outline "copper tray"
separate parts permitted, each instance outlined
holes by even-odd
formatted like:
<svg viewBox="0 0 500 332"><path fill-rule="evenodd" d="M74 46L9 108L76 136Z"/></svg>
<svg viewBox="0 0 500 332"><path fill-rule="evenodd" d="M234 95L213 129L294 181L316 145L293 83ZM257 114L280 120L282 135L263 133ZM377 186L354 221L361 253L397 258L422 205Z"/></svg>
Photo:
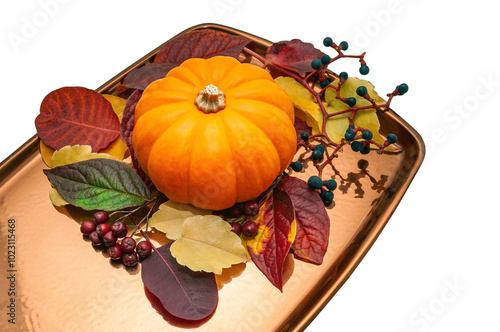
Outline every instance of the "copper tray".
<svg viewBox="0 0 500 332"><path fill-rule="evenodd" d="M48 198L50 185L42 171L46 168L38 152L38 139L36 135L0 164L0 238L2 257L0 282L1 302L0 330L33 331L75 331L118 330L122 327L138 331L179 331L194 327L202 331L303 331L346 281L375 241L399 203L421 164L424 156L424 144L419 134L391 109L379 114L383 134L395 133L403 152L361 155L346 149L335 162L335 177L340 186L335 192L335 207L328 209L332 222L329 247L323 265L317 266L296 261L294 272L281 293L250 263L242 270L227 278L221 290L218 307L211 318L194 326L186 326L158 313L146 295L140 275L140 267L131 270L110 262L100 250L94 250L79 232L79 224L69 217L70 211L53 208ZM215 24L206 24L193 27L183 32L207 28L248 37L254 41L253 49L262 55L272 42L237 30ZM159 50L160 46L97 89L100 93L111 93L129 71L150 61ZM15 227L15 250L14 265L9 266L8 249L9 219ZM8 323L9 302L15 300L15 325ZM11 273L15 275L15 295L8 294ZM299 175L305 179L312 175L312 166ZM324 173L325 178L334 175L334 170Z"/></svg>

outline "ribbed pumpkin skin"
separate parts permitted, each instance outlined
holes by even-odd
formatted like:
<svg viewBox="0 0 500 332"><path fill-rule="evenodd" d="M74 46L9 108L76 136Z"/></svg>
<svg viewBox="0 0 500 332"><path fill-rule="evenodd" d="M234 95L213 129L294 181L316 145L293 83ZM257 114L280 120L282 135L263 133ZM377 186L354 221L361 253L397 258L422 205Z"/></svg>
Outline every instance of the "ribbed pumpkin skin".
<svg viewBox="0 0 500 332"><path fill-rule="evenodd" d="M167 76L150 84L144 91L135 111L135 125L132 138L134 150L139 163L159 190L172 200L181 203L189 203L204 209L221 210L240 202L255 198L268 188L279 174L289 165L295 153L297 140L294 125L294 107L286 93L275 83L268 72L252 64L243 64L231 57L218 56L208 59L189 59L180 66L171 70ZM226 107L218 112L206 114L198 109L194 102L200 91L212 83L225 93Z"/></svg>

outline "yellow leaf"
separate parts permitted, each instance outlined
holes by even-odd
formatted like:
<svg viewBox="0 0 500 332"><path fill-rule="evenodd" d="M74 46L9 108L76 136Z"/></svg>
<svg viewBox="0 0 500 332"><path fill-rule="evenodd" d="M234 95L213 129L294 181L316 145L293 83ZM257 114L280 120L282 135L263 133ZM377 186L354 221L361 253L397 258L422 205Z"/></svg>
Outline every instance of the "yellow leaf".
<svg viewBox="0 0 500 332"><path fill-rule="evenodd" d="M50 192L49 193L49 197L51 201L54 206L63 206L69 204L66 200L63 199L59 193L55 188L51 188Z"/></svg>
<svg viewBox="0 0 500 332"><path fill-rule="evenodd" d="M175 240L181 237L181 230L184 220L190 217L204 215L210 215L212 211L200 209L191 205L178 203L170 200L160 205L158 209L149 220L148 225L166 234L169 239Z"/></svg>
<svg viewBox="0 0 500 332"><path fill-rule="evenodd" d="M111 143L108 147L100 152L109 154L121 160L124 160L125 155L128 151L128 149L124 142L122 141L120 135L115 141ZM121 123L123 115L123 111L125 107L126 103L126 99L119 97L107 94L103 94L103 97L110 102L115 113L118 117Z"/></svg>
<svg viewBox="0 0 500 332"><path fill-rule="evenodd" d="M76 145L74 146L66 146L54 152L50 160L50 166L52 168L81 161L100 158L106 159L110 159L119 161L120 160L108 154L102 153L92 153L92 148L88 145Z"/></svg>
<svg viewBox="0 0 500 332"><path fill-rule="evenodd" d="M195 271L201 271L212 272L216 274L222 274L223 268L227 268L232 265L246 262L249 258L248 254L241 241L240 237L231 231L231 225L218 216L212 215L196 216L187 218L182 225L181 236L172 245L170 249L172 254L176 259L179 264L184 265Z"/></svg>
<svg viewBox="0 0 500 332"><path fill-rule="evenodd" d="M290 77L276 77L275 82L283 88L286 92L296 108L302 112L297 112L297 114L302 120L306 121L307 125L312 128L313 135L319 133L321 129L323 118L323 114L313 94L304 87L301 83Z"/></svg>

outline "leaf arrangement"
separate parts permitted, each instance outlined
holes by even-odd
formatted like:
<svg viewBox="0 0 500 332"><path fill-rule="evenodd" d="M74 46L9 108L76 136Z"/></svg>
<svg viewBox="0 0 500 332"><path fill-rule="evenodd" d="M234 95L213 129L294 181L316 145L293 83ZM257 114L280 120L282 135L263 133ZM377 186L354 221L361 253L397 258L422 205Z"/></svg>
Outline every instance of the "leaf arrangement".
<svg viewBox="0 0 500 332"><path fill-rule="evenodd" d="M248 48L250 39L209 29L203 29L184 34L166 43L150 63L131 71L123 80L113 95L103 95L82 87L66 87L50 92L42 102L40 113L35 122L40 141L40 150L45 163L51 168L44 171L53 187L50 194L53 204L57 206L69 204L87 211L100 210L121 213L135 224L133 234L137 232L149 241L148 233L153 229L164 234L169 243L155 248L152 255L142 261L142 279L147 289L160 300L165 309L173 316L186 320L201 320L213 314L218 302L218 289L215 276L234 265L252 261L274 286L282 292L290 253L298 260L318 265L322 263L328 246L330 230L330 220L325 208L325 200L320 195L324 190L296 177L286 174L277 178L274 184L257 198L259 209L254 218L258 228L256 236L251 238L233 232L230 222L241 222L241 216L220 217L220 211L210 211L168 200L161 204L156 204L160 195L136 160L131 140L134 128L134 111L143 91L149 84L165 75L186 60L194 57L205 58L222 55L238 58L242 54L251 55L273 74L276 83L287 92L296 109L297 148L304 147L310 151L319 150L318 145L326 146L326 158L313 159L320 176L323 168L330 163L344 145L362 141L364 145L380 151L391 148L390 143L379 134L380 126L376 112L387 108L393 96L406 92L403 85L391 93L387 102L378 96L369 82L341 74L338 78L326 71L327 64L343 57L354 57L359 59L365 72L364 56L348 56L343 53L346 43L330 44L338 53L338 57L325 59L325 54L312 45L296 39L273 44L263 57ZM137 223L134 214L145 208L147 214ZM368 139L361 135L368 131L373 134ZM314 63L320 58L323 62L319 67ZM353 102L352 98L357 95L361 97Z"/></svg>

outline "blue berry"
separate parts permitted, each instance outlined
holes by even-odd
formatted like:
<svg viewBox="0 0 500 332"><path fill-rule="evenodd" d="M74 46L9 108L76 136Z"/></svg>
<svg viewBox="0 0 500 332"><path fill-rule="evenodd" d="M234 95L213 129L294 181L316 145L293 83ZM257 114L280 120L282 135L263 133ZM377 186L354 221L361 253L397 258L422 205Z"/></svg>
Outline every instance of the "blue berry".
<svg viewBox="0 0 500 332"><path fill-rule="evenodd" d="M345 102L351 107L355 106L356 102L357 102L356 98L352 97L348 97Z"/></svg>
<svg viewBox="0 0 500 332"><path fill-rule="evenodd" d="M321 144L319 144L315 146L315 150L319 150L320 151L323 153L325 152L325 147Z"/></svg>
<svg viewBox="0 0 500 332"><path fill-rule="evenodd" d="M303 167L302 163L298 162L292 162L290 165L290 166L295 172L299 172L302 171Z"/></svg>
<svg viewBox="0 0 500 332"><path fill-rule="evenodd" d="M329 55L325 54L321 57L321 62L323 65L327 65L330 64L331 60L331 57Z"/></svg>
<svg viewBox="0 0 500 332"><path fill-rule="evenodd" d="M364 155L368 154L371 150L369 145L363 145L360 150L360 153Z"/></svg>
<svg viewBox="0 0 500 332"><path fill-rule="evenodd" d="M371 140L373 137L373 135L371 131L368 130L364 130L362 134L362 138L366 140Z"/></svg>
<svg viewBox="0 0 500 332"><path fill-rule="evenodd" d="M342 50L347 50L349 45L348 44L346 41L342 41L339 45L340 46Z"/></svg>
<svg viewBox="0 0 500 332"><path fill-rule="evenodd" d="M365 75L367 75L369 72L369 67L366 65L362 65L359 70L360 74Z"/></svg>
<svg viewBox="0 0 500 332"><path fill-rule="evenodd" d="M315 70L317 70L321 69L322 65L321 60L317 59L313 59L311 63L311 67Z"/></svg>
<svg viewBox="0 0 500 332"><path fill-rule="evenodd" d="M351 149L356 152L359 152L363 146L363 144L359 141L355 141L351 143Z"/></svg>
<svg viewBox="0 0 500 332"><path fill-rule="evenodd" d="M346 72L342 72L339 74L339 78L346 80L348 79L348 74Z"/></svg>
<svg viewBox="0 0 500 332"><path fill-rule="evenodd" d="M347 141L353 141L355 137L355 132L351 130L347 130L344 136Z"/></svg>
<svg viewBox="0 0 500 332"><path fill-rule="evenodd" d="M327 189L332 191L336 189L337 187L337 182L334 180L333 179L325 181L325 185Z"/></svg>
<svg viewBox="0 0 500 332"><path fill-rule="evenodd" d="M331 82L327 79L326 79L320 82L321 89L322 88L323 88L327 87L330 83Z"/></svg>
<svg viewBox="0 0 500 332"><path fill-rule="evenodd" d="M367 93L367 88L364 86L359 86L356 90L356 92L359 96L364 97L368 92Z"/></svg>
<svg viewBox="0 0 500 332"><path fill-rule="evenodd" d="M323 158L323 152L319 150L314 149L311 155L311 156L313 160L317 161Z"/></svg>
<svg viewBox="0 0 500 332"><path fill-rule="evenodd" d="M392 144L396 143L397 139L397 136L396 135L391 133L392 134L388 134L387 137L387 141L391 144Z"/></svg>
<svg viewBox="0 0 500 332"><path fill-rule="evenodd" d="M323 187L323 183L320 177L316 176L311 176L308 180L308 186L312 189L320 189Z"/></svg>
<svg viewBox="0 0 500 332"><path fill-rule="evenodd" d="M323 202L327 203L329 204L332 200L333 202L334 195L335 194L331 191L326 190L321 193L321 194Z"/></svg>
<svg viewBox="0 0 500 332"><path fill-rule="evenodd" d="M398 94L401 95L405 94L408 90L409 88L407 84L403 83L399 85L395 88L398 90Z"/></svg>
<svg viewBox="0 0 500 332"><path fill-rule="evenodd" d="M309 139L309 134L306 132L302 132L300 136L303 141L308 141Z"/></svg>
<svg viewBox="0 0 500 332"><path fill-rule="evenodd" d="M325 39L324 37L323 44L324 46L329 47L333 44L333 42L332 38L328 37L326 37Z"/></svg>

